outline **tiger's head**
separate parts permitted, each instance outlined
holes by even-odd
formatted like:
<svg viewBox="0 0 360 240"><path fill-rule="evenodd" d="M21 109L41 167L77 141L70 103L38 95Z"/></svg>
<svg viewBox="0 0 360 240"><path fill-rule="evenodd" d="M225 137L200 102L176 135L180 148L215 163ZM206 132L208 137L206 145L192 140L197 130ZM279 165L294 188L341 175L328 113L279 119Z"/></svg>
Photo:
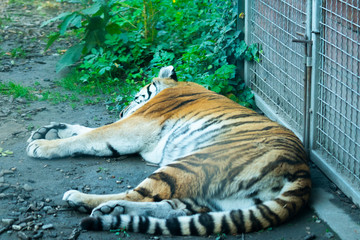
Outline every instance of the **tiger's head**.
<svg viewBox="0 0 360 240"><path fill-rule="evenodd" d="M177 82L177 77L173 66L168 66L160 69L158 77L153 79L151 83L143 87L135 96L133 101L124 109L120 113L120 119L130 115L145 104L147 102L164 89L175 86Z"/></svg>

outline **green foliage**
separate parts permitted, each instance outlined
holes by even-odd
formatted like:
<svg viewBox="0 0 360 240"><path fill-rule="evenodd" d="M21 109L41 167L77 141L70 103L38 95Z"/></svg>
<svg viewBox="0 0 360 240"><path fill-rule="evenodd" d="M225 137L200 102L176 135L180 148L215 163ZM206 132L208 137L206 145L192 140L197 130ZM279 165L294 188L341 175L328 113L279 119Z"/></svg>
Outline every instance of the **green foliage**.
<svg viewBox="0 0 360 240"><path fill-rule="evenodd" d="M249 107L254 106L253 95L237 74L235 65L239 60L259 61L259 49L256 44L249 46L240 38L241 32L235 30L236 11L231 0L198 1L186 0L131 0L127 1L109 0L93 0L90 6L87 1L69 1L83 4L84 10L64 13L55 18L46 21L43 25L60 19L59 31L49 36L48 47L61 36L70 31L78 33L80 42L69 48L57 65L58 71L77 62L81 59L81 63L77 67L81 82L87 84L102 83L106 86L118 86L117 96L108 101L117 103L119 110L130 101L135 93L155 76L160 68L167 65L174 65L180 81L194 81L218 93L224 94L233 100Z"/></svg>
<svg viewBox="0 0 360 240"><path fill-rule="evenodd" d="M0 92L1 94L12 95L16 98L21 97L25 98L29 100L33 100L37 98L36 97L33 93L33 89L29 87L25 87L19 84L16 84L12 82L8 82L10 83L0 83Z"/></svg>
<svg viewBox="0 0 360 240"><path fill-rule="evenodd" d="M24 49L20 46L18 47L13 48L10 52L9 51L11 57L16 58L24 58L26 57L26 53Z"/></svg>

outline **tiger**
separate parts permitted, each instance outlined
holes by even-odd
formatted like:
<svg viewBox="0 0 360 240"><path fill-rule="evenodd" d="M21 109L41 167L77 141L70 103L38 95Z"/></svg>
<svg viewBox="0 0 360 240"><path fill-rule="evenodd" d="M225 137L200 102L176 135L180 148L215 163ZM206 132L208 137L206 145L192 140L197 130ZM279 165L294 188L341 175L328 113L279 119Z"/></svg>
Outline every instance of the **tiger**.
<svg viewBox="0 0 360 240"><path fill-rule="evenodd" d="M160 69L159 75L137 93L134 99L120 114L120 119L114 123L96 128L60 123L52 123L33 132L28 140L27 153L29 157L50 159L81 155L110 156L138 153L148 162L158 165L158 169L151 174L133 189L117 194L86 194L76 190L70 190L64 193L63 200L71 207L78 211L90 213L90 216L83 218L80 223L81 228L86 230L101 231L113 229L125 229L129 232L136 232L155 235L204 236L216 234L230 234L237 235L261 230L276 226L294 217L308 202L311 190L311 181L307 154L301 142L293 132L263 115L245 107L196 83L178 80L173 66L167 66Z"/></svg>

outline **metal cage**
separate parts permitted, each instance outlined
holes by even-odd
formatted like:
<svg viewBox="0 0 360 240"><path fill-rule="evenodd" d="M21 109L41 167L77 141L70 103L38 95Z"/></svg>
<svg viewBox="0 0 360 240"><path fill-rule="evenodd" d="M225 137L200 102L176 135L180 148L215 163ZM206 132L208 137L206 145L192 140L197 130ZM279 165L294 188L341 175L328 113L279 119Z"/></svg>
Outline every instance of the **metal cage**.
<svg viewBox="0 0 360 240"><path fill-rule="evenodd" d="M313 161L350 197L360 205L360 0L309 0L305 1L287 0L247 0L245 4L245 37L248 44L257 43L262 50L260 63L248 63L245 67L245 78L248 84L254 91L258 105L266 114L293 130L305 144Z"/></svg>

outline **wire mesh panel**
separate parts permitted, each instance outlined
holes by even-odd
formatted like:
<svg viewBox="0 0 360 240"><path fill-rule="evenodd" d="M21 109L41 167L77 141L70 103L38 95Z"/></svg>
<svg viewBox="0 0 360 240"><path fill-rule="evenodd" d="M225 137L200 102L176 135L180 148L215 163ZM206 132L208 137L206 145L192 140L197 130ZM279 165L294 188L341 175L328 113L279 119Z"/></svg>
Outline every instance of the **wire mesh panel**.
<svg viewBox="0 0 360 240"><path fill-rule="evenodd" d="M318 82L318 98L316 132L316 139L315 149L326 156L322 159L337 170L343 178L352 183L359 191L360 187L360 7L359 0L329 0L322 1L320 25L320 48L318 53L320 58L319 70L320 74Z"/></svg>
<svg viewBox="0 0 360 240"><path fill-rule="evenodd" d="M249 18L249 43L258 43L259 47L262 51L261 62L250 66L249 73L250 86L256 94L260 96L264 101L272 107L275 112L285 119L292 129L300 133L303 133L304 84L304 45L292 42L293 39L304 38L306 21L306 1L290 0L253 0L248 2Z"/></svg>

